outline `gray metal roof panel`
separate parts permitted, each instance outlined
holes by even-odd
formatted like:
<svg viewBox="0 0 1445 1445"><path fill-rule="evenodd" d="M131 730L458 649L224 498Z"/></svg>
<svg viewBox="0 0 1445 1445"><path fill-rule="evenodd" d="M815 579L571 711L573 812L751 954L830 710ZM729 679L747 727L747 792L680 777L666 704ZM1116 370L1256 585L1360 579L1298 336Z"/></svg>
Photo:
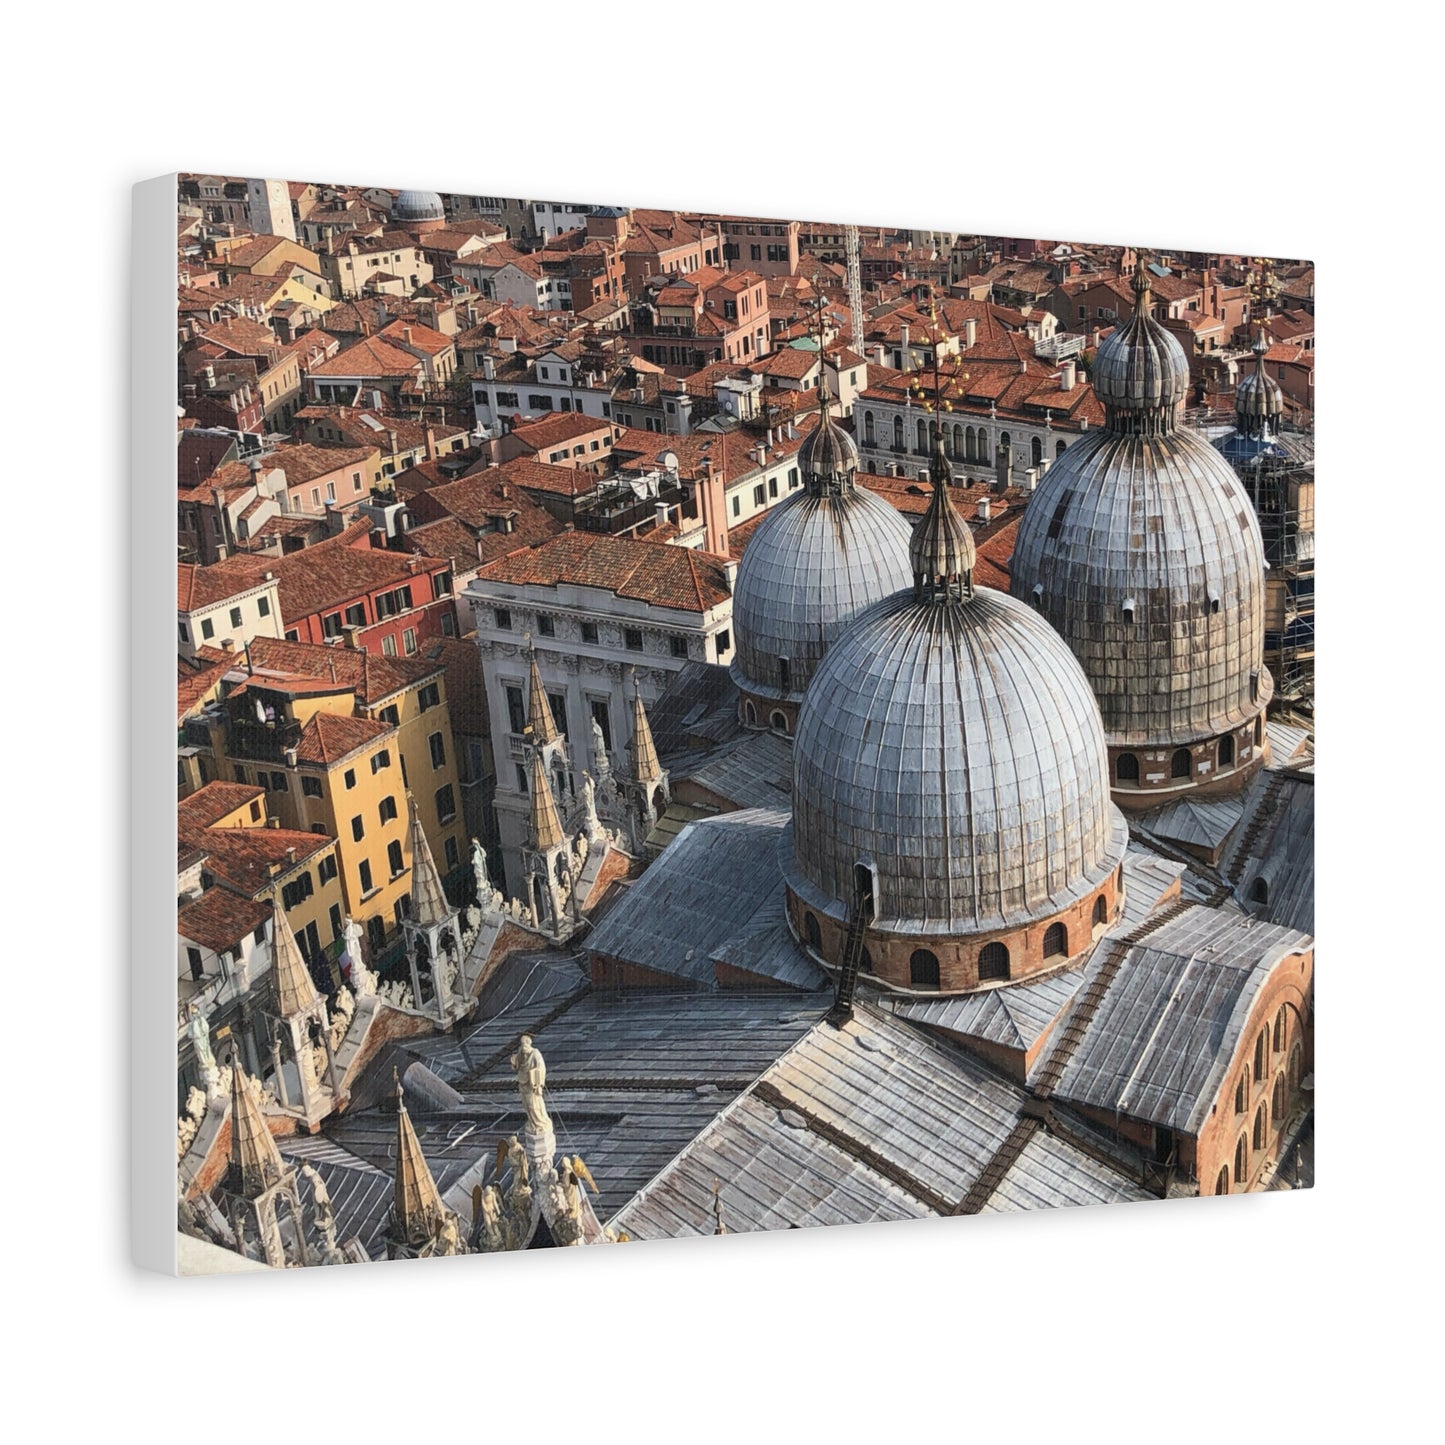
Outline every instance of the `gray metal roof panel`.
<svg viewBox="0 0 1445 1445"><path fill-rule="evenodd" d="M1062 1139L1041 1129L1030 1139L980 1212L989 1213L1148 1200L1154 1196Z"/></svg>
<svg viewBox="0 0 1445 1445"><path fill-rule="evenodd" d="M793 764L792 745L788 740L770 732L750 731L697 760L685 763L671 775L674 788L680 781L689 781L740 809L761 808L786 811L790 806Z"/></svg>

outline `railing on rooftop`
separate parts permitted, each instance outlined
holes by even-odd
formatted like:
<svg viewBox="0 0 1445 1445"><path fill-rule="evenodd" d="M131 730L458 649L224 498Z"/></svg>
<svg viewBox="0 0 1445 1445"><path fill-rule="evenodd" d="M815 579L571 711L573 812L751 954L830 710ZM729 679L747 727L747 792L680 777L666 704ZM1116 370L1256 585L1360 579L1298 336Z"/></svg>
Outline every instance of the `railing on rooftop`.
<svg viewBox="0 0 1445 1445"><path fill-rule="evenodd" d="M285 761L285 751L299 745L302 729L300 723L290 720L264 724L258 719L232 715L227 719L227 752L232 756L248 760L281 763Z"/></svg>

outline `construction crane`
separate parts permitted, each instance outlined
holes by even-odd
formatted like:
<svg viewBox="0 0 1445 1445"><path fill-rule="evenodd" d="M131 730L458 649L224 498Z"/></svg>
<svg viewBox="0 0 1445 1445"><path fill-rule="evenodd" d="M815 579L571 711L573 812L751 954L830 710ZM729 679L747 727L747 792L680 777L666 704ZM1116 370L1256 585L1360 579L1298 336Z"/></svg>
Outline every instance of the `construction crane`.
<svg viewBox="0 0 1445 1445"><path fill-rule="evenodd" d="M859 230L856 225L845 225L847 281L850 305L850 316L852 332L851 349L860 356L864 356L864 315L862 294Z"/></svg>

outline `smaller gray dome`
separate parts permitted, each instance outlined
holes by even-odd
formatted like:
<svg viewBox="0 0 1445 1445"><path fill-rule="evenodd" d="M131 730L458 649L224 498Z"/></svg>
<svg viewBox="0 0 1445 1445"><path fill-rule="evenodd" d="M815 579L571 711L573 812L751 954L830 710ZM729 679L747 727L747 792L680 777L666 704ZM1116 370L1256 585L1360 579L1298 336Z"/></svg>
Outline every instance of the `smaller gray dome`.
<svg viewBox="0 0 1445 1445"><path fill-rule="evenodd" d="M393 218L402 221L425 221L446 219L441 196L435 192L416 190L403 190L399 194L393 209Z"/></svg>
<svg viewBox="0 0 1445 1445"><path fill-rule="evenodd" d="M1256 359L1255 369L1240 380L1236 389L1235 408L1238 430L1247 435L1258 435L1262 429L1275 427L1284 412L1283 392L1277 381L1268 376L1264 367L1264 357L1269 347L1262 333L1252 348Z"/></svg>
<svg viewBox="0 0 1445 1445"><path fill-rule="evenodd" d="M1155 431L1161 422L1171 422L1178 405L1187 397L1190 381L1188 362L1180 342L1154 319L1150 311L1151 296L1149 274L1140 257L1132 284L1136 298L1134 312L1127 325L1115 330L1099 347L1090 377L1095 393L1109 412L1112 423L1122 430Z"/></svg>
<svg viewBox="0 0 1445 1445"><path fill-rule="evenodd" d="M819 423L804 441L799 451L799 463L803 479L810 492L836 494L843 486L850 486L860 464L860 453L854 438L832 419L825 402Z"/></svg>

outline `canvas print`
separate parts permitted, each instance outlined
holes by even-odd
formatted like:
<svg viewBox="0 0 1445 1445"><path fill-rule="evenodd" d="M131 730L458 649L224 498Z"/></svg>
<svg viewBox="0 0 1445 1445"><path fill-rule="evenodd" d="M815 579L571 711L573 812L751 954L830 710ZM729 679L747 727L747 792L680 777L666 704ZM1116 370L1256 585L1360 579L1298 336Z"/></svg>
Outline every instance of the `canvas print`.
<svg viewBox="0 0 1445 1445"><path fill-rule="evenodd" d="M181 1272L314 1266L1297 1189L1313 1183L1313 267L1305 260L1124 244L206 174L177 178L177 1205Z"/></svg>

